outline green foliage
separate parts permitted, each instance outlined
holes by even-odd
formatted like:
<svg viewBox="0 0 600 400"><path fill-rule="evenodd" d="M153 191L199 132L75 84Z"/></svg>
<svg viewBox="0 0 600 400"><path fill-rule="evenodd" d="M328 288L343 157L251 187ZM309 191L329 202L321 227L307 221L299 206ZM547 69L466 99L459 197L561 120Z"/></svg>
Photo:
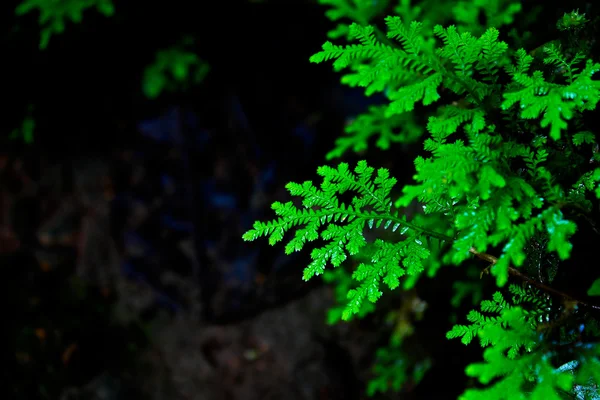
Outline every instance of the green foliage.
<svg viewBox="0 0 600 400"><path fill-rule="evenodd" d="M269 236L269 243L273 245L282 240L285 233L292 228L297 228L294 236L285 247L286 254L302 250L305 244L321 237L327 243L322 247L313 249L311 255L312 261L304 272L303 279L307 280L314 276L323 274L328 263L337 268L351 255L355 255L368 244L363 232L367 228L380 228L398 230L405 240L389 242L378 239L373 243L376 249L369 264L361 263L353 274L353 278L362 283L358 288L350 290L347 295L349 302L342 316L347 320L351 315L359 312L365 299L375 303L382 294L380 284L382 280L392 290L400 285L399 278L406 274L417 274L423 271L422 260L428 257L429 251L423 244L425 229L414 226L396 211L392 211L391 191L396 182L385 168L380 168L374 177L374 169L362 160L352 172L346 163L340 163L337 169L326 166L320 167L317 172L324 180L318 188L312 182L290 183L286 186L290 194L302 197L302 209L296 207L293 202L282 203L276 202L272 207L279 218L269 222L256 222L253 229L243 235L244 240L254 240L261 236ZM340 202L338 196L350 191L356 193L349 203ZM324 227L320 235L318 230Z"/></svg>
<svg viewBox="0 0 600 400"><path fill-rule="evenodd" d="M560 49L551 44L543 49L548 57L544 58L544 63L560 68L559 73L565 76L566 84L559 84L548 82L544 79L542 71L535 71L531 74L527 73L533 59L522 48L516 53L517 65L509 70L515 85L512 91L504 94L503 108L507 109L516 104L520 103L520 117L526 119L533 119L541 117L541 127L550 126L550 137L556 140L560 139L562 130L567 129L567 120L572 119L575 112L585 110L593 110L600 99L599 94L600 82L592 80L592 76L600 69L600 64L587 60L585 66L581 71L575 66L584 59L583 55L578 53L571 60L567 60Z"/></svg>
<svg viewBox="0 0 600 400"><path fill-rule="evenodd" d="M588 294L590 296L600 296L600 278L596 280L595 280L590 288L589 287Z"/></svg>
<svg viewBox="0 0 600 400"><path fill-rule="evenodd" d="M486 324L480 332L481 336L491 343L491 347L484 351L484 362L470 365L466 371L467 375L475 377L483 384L488 384L498 378L495 383L484 389L468 389L460 399L502 399L507 398L507 393L514 392L532 399L561 399L560 391L568 391L572 388L573 378L570 374L557 372L545 355L543 351L535 351L535 345L538 341L538 335L531 328L521 308L516 307L503 310L499 316L504 326L497 324ZM518 348L523 348L523 354L519 354Z"/></svg>
<svg viewBox="0 0 600 400"><path fill-rule="evenodd" d="M577 30L583 27L589 21L586 19L584 14L580 14L578 10L575 10L569 13L565 13L562 17L557 23L557 28L562 31L573 30Z"/></svg>
<svg viewBox="0 0 600 400"><path fill-rule="evenodd" d="M434 26L453 20L458 32L483 33L481 24L477 20L482 14L488 22L488 26L497 28L512 23L516 14L521 10L521 3L502 0L488 1L483 0L452 2L441 2L437 0L426 0L414 4L409 0L402 0L393 8L397 17L389 17L388 26L392 25L387 35L383 33L375 26L366 26L374 19L379 16L384 9L390 5L390 1L378 1L374 8L372 0L320 0L320 3L331 7L325 14L332 20L338 22L338 26L327 35L333 40L342 37L363 39L365 34L373 39L369 43L383 44L390 43L390 39L395 39L409 47L404 49L419 64L407 66L417 68L425 65L432 60L422 57L424 51L410 52L411 46L424 46L431 51ZM411 143L419 139L424 132L424 128L415 123L413 114L409 113L394 115L385 111L390 107L373 107L367 112L356 118L346 129L347 136L339 139L334 150L327 154L327 160L342 156L349 148L355 151L366 150L370 138L379 135L376 146L387 151L391 142ZM365 94L369 96L379 92L388 92L403 83L395 80L404 77L404 81L411 81L413 76L394 67L398 64L409 63L405 57L400 59L400 54L396 51L379 60L373 59L372 63L357 62L358 54L350 55L342 61L334 64L335 69L349 67L353 72L342 77L342 83L352 86L366 87ZM328 55L319 53L310 59L314 62L321 62ZM439 77L434 77L428 82L433 85ZM400 21L412 21L407 27ZM392 87L388 86L392 81L396 82ZM371 69L369 64L377 67ZM328 41L327 48L332 45ZM363 51L369 49L362 47Z"/></svg>
<svg viewBox="0 0 600 400"><path fill-rule="evenodd" d="M566 393L573 391L578 395L586 391L584 398L596 398L600 395L593 385L589 385L590 368L576 368L585 360L597 365L597 348L586 347L580 354L581 360L570 360L568 369L564 366L557 368L553 365L562 357L557 347L552 346L544 339L548 334L542 324L550 318L551 302L537 291L528 290L512 284L509 289L513 296L512 303L506 301L500 292L495 293L492 300L484 300L481 304L481 310L493 315L486 316L477 311L471 311L467 317L471 325L456 325L446 334L449 339L460 338L464 344L468 344L477 336L482 347L486 348L483 355L484 361L469 365L466 370L467 375L477 378L479 382L488 386L483 389L468 389L460 399L504 399L511 398L510 392L517 398L544 399L563 399Z"/></svg>
<svg viewBox="0 0 600 400"><path fill-rule="evenodd" d="M549 309L550 305L539 298L539 292L530 293L522 288L515 285L510 285L509 290L513 295L513 303L507 302L501 292L495 292L493 296L492 300L482 300L480 306L482 312L486 313L497 314L493 316L488 316L478 311L473 310L467 315L467 319L472 325L454 325L451 331L447 333L447 339L461 338L462 343L466 345L470 343L475 337L479 337L482 348L488 346L494 343L495 338L485 335L484 328L493 325L506 326L509 322L503 318L502 312L515 307L514 305L525 303L534 303L533 311L530 313L523 311L534 324L538 317L542 316L543 321L543 309ZM514 357L526 343L514 342L508 352L509 357Z"/></svg>
<svg viewBox="0 0 600 400"><path fill-rule="evenodd" d="M339 268L331 270L325 270L323 274L323 280L327 283L335 287L335 297L338 304L330 308L327 313L327 322L330 326L341 321L345 308L344 303L350 290L355 290L357 285L351 274L342 268ZM357 318L362 318L375 310L374 304L370 302L363 302L360 309L356 314ZM348 320L352 320L352 314Z"/></svg>
<svg viewBox="0 0 600 400"><path fill-rule="evenodd" d="M94 7L101 13L106 16L112 16L114 13L114 6L111 0L63 0L59 1L51 0L24 0L16 9L16 15L23 15L31 12L35 10L39 11L39 22L41 29L40 49L46 49L53 34L59 34L64 31L66 22L69 20L75 23L81 23L83 16L83 12L88 9Z"/></svg>
<svg viewBox="0 0 600 400"><path fill-rule="evenodd" d="M469 325L455 325L446 335L468 344L477 336L484 350L482 362L472 362L465 371L481 385L467 388L461 399L529 399L600 398L597 392L599 357L597 316L582 310L600 309L551 287L555 280L570 273L574 233L595 231L600 194L600 150L591 116L600 100L599 64L592 53L594 32L585 15L576 11L564 15L557 24L556 36L533 50L522 48L531 36L517 31L520 3L505 1L424 1L414 4L407 0L374 3L364 0L321 0L329 7L326 16L339 23L328 38L350 42L339 44L327 42L309 60L315 63L331 62L345 85L364 88L366 96L379 92L387 100L353 119L326 159L343 157L348 151L366 152L372 139L381 150L421 142L423 152L415 159L413 181L395 192L395 180L388 169L371 167L361 160L352 170L346 162L317 168L323 182L289 183L286 189L301 200L272 204L277 219L258 223L242 237L250 241L266 235L273 246L290 233L285 252L301 251L307 243L322 239L323 245L311 246L312 262L304 269L304 281L324 273L328 282L336 284L336 298L348 302L330 313L330 322L378 311L369 306L379 300L384 291L413 289L422 275L435 279L439 268L450 265L465 266L469 279L452 282L454 294L450 304L459 308L467 297L482 310L468 313ZM407 385L409 372L420 363L397 346L378 353L378 376L369 387L370 394ZM473 279L490 271L501 291L484 301L482 280ZM487 268L478 274L472 259L486 260ZM600 294L598 278L587 292L591 297ZM502 30L512 27L509 42ZM395 16L381 17L393 7ZM513 278L522 282L504 287ZM385 31L376 24L385 20Z"/></svg>
<svg viewBox="0 0 600 400"><path fill-rule="evenodd" d="M162 93L166 91L173 91L185 88L191 85L201 83L210 70L210 66L195 53L188 49L193 43L193 38L185 38L180 45L177 45L170 48L158 51L152 64L148 66L144 72L143 83L142 83L144 94L148 97L153 99L158 97Z"/></svg>
<svg viewBox="0 0 600 400"><path fill-rule="evenodd" d="M367 113L359 115L346 129L346 135L337 139L335 148L326 154L327 161L342 156L347 150L351 149L355 152L359 152L367 149L369 139L373 136L379 136L376 142L376 146L383 150L388 150L393 143L410 143L414 142L420 138L424 131L423 127L415 123L411 114L407 113L386 118L385 116L386 106L371 106ZM398 129L401 125L403 129Z"/></svg>
<svg viewBox="0 0 600 400"><path fill-rule="evenodd" d="M22 140L25 144L29 145L34 142L35 120L31 116L27 116L23 121L21 126L11 132L9 138L15 140Z"/></svg>
<svg viewBox="0 0 600 400"><path fill-rule="evenodd" d="M372 396L378 393L384 393L390 391L399 392L404 385L409 384L416 385L421 381L425 374L431 367L431 361L427 358L412 364L407 363L407 355L402 347L403 341L393 337L388 346L377 349L375 357L376 361L373 367L374 378L370 380L367 386L367 392L368 396Z"/></svg>

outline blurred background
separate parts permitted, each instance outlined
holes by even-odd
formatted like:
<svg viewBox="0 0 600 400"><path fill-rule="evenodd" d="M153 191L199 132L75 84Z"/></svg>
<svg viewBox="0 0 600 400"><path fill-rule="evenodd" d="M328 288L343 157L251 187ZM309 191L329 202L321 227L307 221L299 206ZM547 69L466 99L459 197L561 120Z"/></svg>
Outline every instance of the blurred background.
<svg viewBox="0 0 600 400"><path fill-rule="evenodd" d="M398 312L393 324L380 313L356 322L327 325L327 310L335 304L335 287L315 279L306 284L300 277L309 255L285 256L282 247L271 248L266 242L244 243L240 238L255 220L271 218L270 203L289 199L284 187L287 182L310 180L348 121L369 106L362 92L343 87L329 65L311 65L307 59L319 49L333 25L315 0L265 1L168 2L80 0L8 1L0 4L2 117L0 121L0 258L2 309L3 365L0 371L2 399L206 400L219 399L363 399L376 360L389 363L389 371L403 361L390 350L376 351L388 343L392 329L413 329L407 314L419 308L435 314L429 323L444 325L433 331L421 325L423 345L415 342L415 354L426 353L437 361L419 388L408 382L400 393L377 394L374 398L454 398L464 387L465 346L444 339L450 307L448 285L430 284L423 292L407 292L394 300ZM399 178L412 176L411 154L369 152L370 164L390 167ZM49 20L40 22L40 8L77 16L80 5L86 6L81 22Z"/></svg>

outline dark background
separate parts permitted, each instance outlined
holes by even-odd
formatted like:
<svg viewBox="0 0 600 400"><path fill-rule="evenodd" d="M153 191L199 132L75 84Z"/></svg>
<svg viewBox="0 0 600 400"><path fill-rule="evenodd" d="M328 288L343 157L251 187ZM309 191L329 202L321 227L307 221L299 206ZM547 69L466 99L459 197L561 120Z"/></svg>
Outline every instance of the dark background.
<svg viewBox="0 0 600 400"><path fill-rule="evenodd" d="M309 179L342 130L345 118L360 111L366 105L359 93L342 89L330 67L310 65L307 58L319 49L331 24L325 19L322 7L305 1L272 3L224 2L205 3L179 1L167 3L117 2L115 15L107 18L90 8L80 24L67 23L65 33L52 36L47 50L40 50L37 13L15 17L16 1L1 4L2 84L4 98L1 178L3 298L9 310L3 328L7 335L1 387L8 399L98 398L103 390L112 398L174 399L267 398L353 398L365 390L351 364L348 345L361 351L366 374L375 348L360 344L349 335L324 327L325 310L331 303L331 294L316 281L306 284L300 278L306 257L288 258L263 243L242 243L241 236L254 220L268 216L270 202L287 198L281 189L287 181ZM202 84L177 93L164 93L158 100L147 100L141 89L144 68L153 62L156 52L176 44L184 36L195 37L194 51L210 64L211 72ZM33 145L8 139L9 133L19 126L31 108L36 125ZM246 347L265 352L256 363L243 356ZM113 317L124 305L140 304L123 319ZM163 282L168 272L180 278L179 284ZM141 212L145 216L132 227L131 220ZM258 205L250 204L252 196L263 199ZM371 335L370 342L381 341L381 335ZM185 242L192 251L181 251ZM343 335L347 345L338 344Z"/></svg>

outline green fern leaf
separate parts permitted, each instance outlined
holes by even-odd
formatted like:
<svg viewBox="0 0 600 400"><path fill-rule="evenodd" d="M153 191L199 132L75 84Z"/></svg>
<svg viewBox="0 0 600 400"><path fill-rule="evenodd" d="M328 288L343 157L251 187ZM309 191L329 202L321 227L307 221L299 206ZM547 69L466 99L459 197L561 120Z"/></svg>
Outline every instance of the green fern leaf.
<svg viewBox="0 0 600 400"><path fill-rule="evenodd" d="M356 255L368 244L363 230L382 227L386 229L392 227L394 232L400 225L405 239L395 242L378 239L374 242L375 250L369 263L362 263L353 274L353 278L359 282L359 286L348 292L348 304L341 316L346 320L363 309L364 301L376 302L382 293L379 287L381 278L390 289L399 287L399 278L405 274L418 275L424 270L423 261L431 254L420 239L422 234L443 236L415 226L391 211L392 203L390 195L396 181L384 167L376 171L364 161L360 161L352 172L347 163L340 163L337 168L326 166L319 167L317 172L324 180L318 188L309 181L302 184L290 183L286 186L291 195L302 197L303 209L299 209L291 202L283 203L275 202L272 207L278 218L268 222L255 222L253 229L243 235L244 240L250 241L268 235L271 246L284 239L285 232L295 229L294 235L285 246L286 253L303 250L304 244L322 238L326 244L311 251L312 262L304 269L303 277L304 281L324 273L327 263L337 268L351 255ZM349 191L356 193L349 204L343 203L337 197Z"/></svg>

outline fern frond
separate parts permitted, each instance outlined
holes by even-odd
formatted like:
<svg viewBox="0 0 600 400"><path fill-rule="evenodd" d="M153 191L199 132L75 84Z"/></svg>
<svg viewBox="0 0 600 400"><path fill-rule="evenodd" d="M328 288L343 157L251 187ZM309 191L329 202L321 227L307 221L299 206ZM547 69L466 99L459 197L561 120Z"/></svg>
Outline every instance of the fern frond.
<svg viewBox="0 0 600 400"><path fill-rule="evenodd" d="M424 132L423 127L415 122L411 113L405 113L386 117L387 106L371 106L366 113L361 114L348 125L345 129L346 135L337 139L335 143L335 148L325 155L327 160L340 157L347 151L351 149L355 152L367 150L369 141L373 137L377 137L376 146L382 150L386 150L394 143L412 143L421 137Z"/></svg>
<svg viewBox="0 0 600 400"><path fill-rule="evenodd" d="M385 168L378 169L374 177L375 169L360 161L352 172L346 163L340 163L337 168L326 166L319 167L317 173L324 178L319 189L309 181L302 184L290 183L286 186L291 195L302 197L303 209L299 209L291 202L283 203L275 202L272 207L279 218L268 222L255 222L253 229L243 235L244 240L254 240L262 236L269 236L269 243L273 245L282 240L286 232L295 228L294 236L285 247L286 254L301 250L307 242L315 241L320 236L325 242L324 246L313 249L311 253L312 262L304 269L303 279L308 280L314 276L323 274L328 263L338 268L351 255L357 254L368 244L363 232L366 228L391 228L394 233L400 226L405 239L397 242L378 240L374 242L376 249L369 263L362 263L352 276L361 284L348 293L349 302L341 317L347 319L359 312L365 299L375 303L381 294L379 287L381 278L392 290L399 285L399 278L405 274L416 275L423 270L422 261L429 256L429 251L422 242L422 235L445 238L445 236L413 225L391 210L392 204L390 193L396 182ZM349 191L355 193L350 204L342 203L337 197Z"/></svg>
<svg viewBox="0 0 600 400"><path fill-rule="evenodd" d="M562 131L567 129L567 121L571 119L576 111L590 110L595 108L600 98L600 82L592 79L593 75L600 70L600 64L587 60L585 68L579 73L572 73L568 85L562 85L546 82L541 71L535 71L530 75L517 71L526 69L531 60L522 54L524 52L517 52L517 66L509 69L512 74L513 80L517 85L515 89L505 92L502 107L505 111L518 102L521 108L520 117L530 119L542 117L540 126L544 128L550 125L550 136L555 140L560 139ZM548 47L552 54L546 59L548 63L566 63L556 48Z"/></svg>
<svg viewBox="0 0 600 400"><path fill-rule="evenodd" d="M492 300L483 300L480 305L481 311L486 314L473 310L467 315L467 319L472 325L454 325L451 331L447 332L447 339L461 338L461 342L466 345L470 343L474 338L478 336L482 347L495 346L499 339L493 335L486 335L482 330L486 327L493 325L501 326L506 326L509 321L504 318L504 311L516 307L505 300L501 292L494 292ZM510 285L509 290L514 294L513 301L517 305L528 303L537 306L543 305L531 291L520 289L515 285ZM514 344L509 351L511 354L517 354L523 344L519 342ZM523 317L531 322L535 322L532 318L533 313L526 313ZM533 310L538 310L535 306ZM487 314L497 314L495 315L485 315Z"/></svg>
<svg viewBox="0 0 600 400"><path fill-rule="evenodd" d="M401 43L405 51L409 54L416 56L418 56L424 43L424 39L421 33L423 23L416 21L412 21L408 27L405 26L400 17L396 16L388 16L386 19L388 30L387 37L397 40Z"/></svg>
<svg viewBox="0 0 600 400"><path fill-rule="evenodd" d="M469 389L459 398L466 400L483 398L493 400L508 399L510 393L521 394L522 398L541 399L561 399L560 394L564 391L571 391L574 380L573 375L566 372L561 372L554 368L544 351L534 351L539 345L539 335L531 326L524 310L516 306L502 311L500 315L503 325L497 324L487 324L480 330L480 335L489 339L492 345L484 351L484 362L471 364L466 369L466 375L477 378L482 384L489 385L482 389Z"/></svg>

